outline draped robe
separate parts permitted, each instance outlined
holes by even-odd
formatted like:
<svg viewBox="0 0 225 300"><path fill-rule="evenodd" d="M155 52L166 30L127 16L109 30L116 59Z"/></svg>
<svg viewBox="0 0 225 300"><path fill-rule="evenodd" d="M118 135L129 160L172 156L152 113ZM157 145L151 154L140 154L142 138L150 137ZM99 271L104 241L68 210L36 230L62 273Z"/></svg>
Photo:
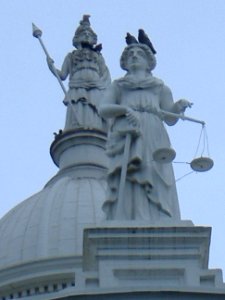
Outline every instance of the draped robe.
<svg viewBox="0 0 225 300"><path fill-rule="evenodd" d="M153 153L160 148L171 148L170 141L161 116L151 112L161 109L166 110L173 105L172 95L168 87L160 80L150 75L144 80L139 81L128 75L123 78L114 81L108 93L106 101L108 103L122 105L133 109L136 115L139 120L140 126L132 132L136 132L132 137L129 153L126 182L125 185L124 197L119 204L118 194L124 150L126 132L132 131L132 126L128 121L125 115L117 117L113 120L108 138L107 147L107 152L109 159L108 182L107 199L103 205L103 209L106 213L107 219L134 220L145 220L156 222L161 219L168 219L180 220L180 215L172 163L160 163L153 160Z"/></svg>

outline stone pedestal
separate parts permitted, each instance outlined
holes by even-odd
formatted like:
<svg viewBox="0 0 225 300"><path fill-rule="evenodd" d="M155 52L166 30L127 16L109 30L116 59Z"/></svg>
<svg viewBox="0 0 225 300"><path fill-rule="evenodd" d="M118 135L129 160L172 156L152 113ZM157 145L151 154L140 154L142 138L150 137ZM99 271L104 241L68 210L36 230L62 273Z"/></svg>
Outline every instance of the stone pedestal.
<svg viewBox="0 0 225 300"><path fill-rule="evenodd" d="M153 226L130 223L115 225L112 223L106 222L97 227L88 228L84 229L83 252L83 264L81 268L76 268L75 273L75 287L66 289L50 297L34 298L36 300L119 300L144 300L148 299L155 300L207 300L216 300L225 299L225 286L222 280L222 274L221 270L208 270L208 263L211 228L207 227L194 227L190 221L180 221L178 224L159 226Z"/></svg>
<svg viewBox="0 0 225 300"><path fill-rule="evenodd" d="M111 289L147 287L158 288L203 288L207 287L214 288L220 288L224 287L222 280L222 274L220 270L208 270L208 263L211 228L207 227L184 226L176 227L141 227L129 226L117 227L107 226L109 227L90 228L84 230L83 272L77 276L76 280L77 286L82 288L94 287L102 289Z"/></svg>

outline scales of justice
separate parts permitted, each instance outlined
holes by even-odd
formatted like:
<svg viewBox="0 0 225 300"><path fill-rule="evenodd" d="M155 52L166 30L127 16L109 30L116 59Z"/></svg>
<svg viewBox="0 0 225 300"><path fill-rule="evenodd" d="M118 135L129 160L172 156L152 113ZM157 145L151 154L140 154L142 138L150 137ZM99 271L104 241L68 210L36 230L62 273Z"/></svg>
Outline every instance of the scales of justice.
<svg viewBox="0 0 225 300"><path fill-rule="evenodd" d="M191 108L192 103L184 99L174 101L170 88L160 79L153 76L152 72L156 65L156 51L144 29L139 29L136 37L128 32L125 38L125 47L120 58L120 66L125 72L124 76L111 82L110 73L102 54L102 44L98 44L97 36L91 27L89 15L84 15L75 33L72 41L74 49L66 55L61 69L57 69L42 40L42 31L33 23L33 36L38 39L45 53L49 69L59 82L64 94L63 102L66 107L66 120L64 129L55 134L55 139L51 145L50 152L54 162L60 169L58 175L49 182L53 184L66 173L77 186L79 181L83 199L76 200L77 196L67 193L65 197L72 197L78 208L77 214L83 209L80 205L92 194L90 205L82 216L82 224L86 222L90 226L79 226L80 233L76 236L82 236L82 240L77 243L82 259L82 267L75 273L77 293L94 287L96 294L98 289L120 291L125 288L124 293L129 293L129 288L141 287L143 292L156 292L157 288L183 291L185 293L198 288L203 294L207 286L224 289L221 272L208 269L209 248L211 228L196 226L190 221L181 220L176 184L172 164L176 155L175 151L171 146L165 125L174 126L179 119L200 124L202 128L198 146L203 138L204 148L200 156L193 159L189 164L193 172L208 172L213 166L213 161L205 151L207 140L205 122L184 115L186 109ZM93 203L98 203L99 208L93 213L103 217L90 224L88 218ZM91 183L86 184L89 179L96 188L89 193ZM63 81L68 78L68 88L64 88ZM103 193L99 186L104 186Z"/></svg>

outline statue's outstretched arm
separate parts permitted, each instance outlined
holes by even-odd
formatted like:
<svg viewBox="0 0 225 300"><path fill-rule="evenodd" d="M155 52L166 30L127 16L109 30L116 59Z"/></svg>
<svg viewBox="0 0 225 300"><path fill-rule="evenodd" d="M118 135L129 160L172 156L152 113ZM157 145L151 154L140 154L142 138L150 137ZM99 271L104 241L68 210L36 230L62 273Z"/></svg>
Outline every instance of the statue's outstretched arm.
<svg viewBox="0 0 225 300"><path fill-rule="evenodd" d="M51 57L47 56L47 63L50 70L54 76L56 76L55 72L57 72L61 80L65 80L69 74L69 72L71 61L70 63L71 59L70 58L71 54L70 53L65 57L61 70L56 69L53 64L54 64L54 60Z"/></svg>
<svg viewBox="0 0 225 300"><path fill-rule="evenodd" d="M194 104L185 99L181 99L174 103L173 98L171 91L167 86L163 86L161 93L161 96L160 107L163 111L178 114L183 114L188 107L191 108L191 106ZM164 115L164 121L170 126L175 125L179 118L172 116L168 116Z"/></svg>

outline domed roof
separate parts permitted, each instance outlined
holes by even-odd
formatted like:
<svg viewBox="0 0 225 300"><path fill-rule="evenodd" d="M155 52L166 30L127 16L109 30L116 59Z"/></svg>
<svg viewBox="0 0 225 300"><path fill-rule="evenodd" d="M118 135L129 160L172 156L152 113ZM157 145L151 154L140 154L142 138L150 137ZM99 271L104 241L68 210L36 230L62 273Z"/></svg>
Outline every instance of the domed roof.
<svg viewBox="0 0 225 300"><path fill-rule="evenodd" d="M105 218L101 207L105 199L107 162L105 151L106 134L102 131L79 128L61 133L56 138L52 144L50 151L53 160L59 168L59 172L50 180L42 190L21 203L6 214L0 221L0 299L14 299L23 296L32 296L62 289L68 286L74 286L75 270L79 270L82 266L83 238L83 229L99 225Z"/></svg>
<svg viewBox="0 0 225 300"><path fill-rule="evenodd" d="M101 221L104 217L101 207L105 197L105 189L106 185L104 179L89 177L77 178L72 171L67 170L58 175L49 182L42 191L32 196L14 208L0 220L0 269L15 265L22 264L26 262L50 258L62 257L74 255L82 255L83 233L83 228L95 225Z"/></svg>

